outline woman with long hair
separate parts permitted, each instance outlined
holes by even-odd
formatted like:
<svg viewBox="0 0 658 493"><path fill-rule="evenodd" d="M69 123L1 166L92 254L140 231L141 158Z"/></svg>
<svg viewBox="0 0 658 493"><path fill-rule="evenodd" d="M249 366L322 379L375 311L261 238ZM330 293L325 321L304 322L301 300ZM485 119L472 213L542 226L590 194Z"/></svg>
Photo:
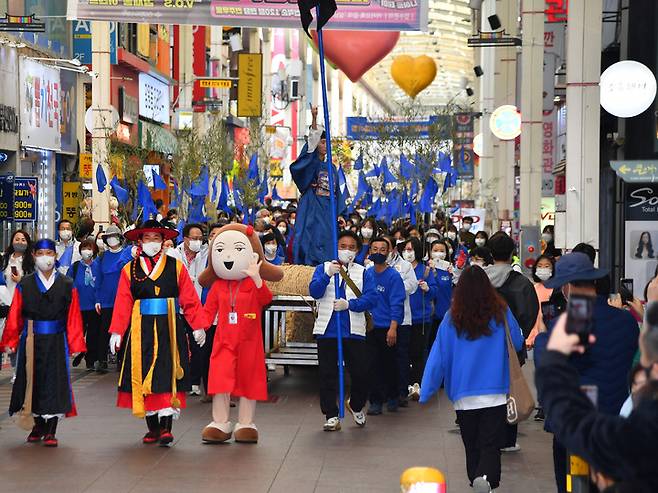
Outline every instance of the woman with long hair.
<svg viewBox="0 0 658 493"><path fill-rule="evenodd" d="M524 342L520 327L503 299L493 287L483 269L478 266L468 266L462 273L454 291L451 307L441 324L426 365L421 387L421 403L425 403L438 392L443 382L448 397L455 408L466 455L467 473L475 492L483 493L499 487L501 473L500 450L506 439L506 404L510 381L506 331L509 330L515 351L521 350Z"/></svg>
<svg viewBox="0 0 658 493"><path fill-rule="evenodd" d="M647 230L641 234L635 254L635 257L639 259L644 258L654 258L654 250L653 250L651 234Z"/></svg>
<svg viewBox="0 0 658 493"><path fill-rule="evenodd" d="M355 260L358 264L363 265L368 255L372 238L379 236L379 228L374 217L367 217L361 224L360 235L362 242L362 247Z"/></svg>

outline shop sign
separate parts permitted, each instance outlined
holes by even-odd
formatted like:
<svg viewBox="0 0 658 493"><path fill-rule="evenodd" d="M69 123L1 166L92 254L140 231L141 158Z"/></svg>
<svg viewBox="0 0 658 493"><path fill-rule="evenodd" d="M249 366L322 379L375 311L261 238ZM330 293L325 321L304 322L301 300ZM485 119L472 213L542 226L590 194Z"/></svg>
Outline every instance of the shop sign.
<svg viewBox="0 0 658 493"><path fill-rule="evenodd" d="M177 149L177 140L173 133L161 126L139 120L140 146L144 149L160 152L166 154L175 153Z"/></svg>
<svg viewBox="0 0 658 493"><path fill-rule="evenodd" d="M169 86L165 83L154 77L145 73L139 73L139 116L164 124L169 124Z"/></svg>
<svg viewBox="0 0 658 493"><path fill-rule="evenodd" d="M453 141L453 161L460 178L470 180L474 178L474 117L472 113L458 113L453 116L453 130L454 134Z"/></svg>
<svg viewBox="0 0 658 493"><path fill-rule="evenodd" d="M425 139L441 127L439 117L435 116L431 116L422 120L408 120L392 118L380 119L372 119L365 117L346 117L346 123L347 133L346 137L351 140L373 140L381 139L382 135L392 136L397 135L408 135L412 134L419 138Z"/></svg>
<svg viewBox="0 0 658 493"><path fill-rule="evenodd" d="M625 185L624 208L625 223L624 240L624 265L625 277L634 279L634 294L638 299L642 297L644 288L654 275L657 266L656 255L654 250L658 236L658 183L629 183Z"/></svg>
<svg viewBox="0 0 658 493"><path fill-rule="evenodd" d="M260 117L262 113L262 71L263 55L259 53L252 54L246 53L240 53L238 56L238 72L239 76L238 89L237 112L237 117Z"/></svg>
<svg viewBox="0 0 658 493"><path fill-rule="evenodd" d="M498 138L502 140L513 140L521 134L521 116L515 105L503 105L494 110L490 117L490 128L492 133Z"/></svg>
<svg viewBox="0 0 658 493"><path fill-rule="evenodd" d="M542 134L542 197L553 197L555 194L555 183L553 170L557 154L557 127L555 113L552 111L543 113Z"/></svg>
<svg viewBox="0 0 658 493"><path fill-rule="evenodd" d="M61 123L60 92L60 69L52 68L21 56L20 61L20 109L21 113L20 124L20 134L22 146L51 150L60 151L61 147L61 140L60 127Z"/></svg>
<svg viewBox="0 0 658 493"><path fill-rule="evenodd" d="M9 220L13 219L14 179L14 175L0 175L0 221Z"/></svg>
<svg viewBox="0 0 658 493"><path fill-rule="evenodd" d="M0 103L0 132L18 133L18 122L19 124L18 116L14 107L7 106Z"/></svg>
<svg viewBox="0 0 658 493"><path fill-rule="evenodd" d="M14 180L13 195L13 217L15 222L36 222L38 218L38 180L34 177L16 177Z"/></svg>
<svg viewBox="0 0 658 493"><path fill-rule="evenodd" d="M132 124L137 123L139 112L139 106L138 99L132 96L128 95L126 89L123 87L119 87L119 113L121 121Z"/></svg>
<svg viewBox="0 0 658 493"><path fill-rule="evenodd" d="M609 163L620 179L628 183L648 183L658 181L658 160L623 160L621 161L612 161Z"/></svg>
<svg viewBox="0 0 658 493"><path fill-rule="evenodd" d="M153 23L155 18L159 24L180 24L258 27L275 27L299 29L301 25L297 0L192 0L129 1L69 0L69 18L103 20L108 21ZM428 2L415 0L397 0L373 1L337 0L338 10L323 29L356 30L405 31L426 31L428 23Z"/></svg>
<svg viewBox="0 0 658 493"><path fill-rule="evenodd" d="M92 178L93 167L92 162L92 153L81 153L79 157L79 175L80 179L87 180L91 180Z"/></svg>
<svg viewBox="0 0 658 493"><path fill-rule="evenodd" d="M62 219L70 221L74 224L78 223L79 217L80 189L80 182L63 182L62 185L63 202L62 211Z"/></svg>
<svg viewBox="0 0 658 493"><path fill-rule="evenodd" d="M17 74L18 66L18 61L17 50L0 45L0 149L14 151L18 150L19 142L19 125L18 78Z"/></svg>
<svg viewBox="0 0 658 493"><path fill-rule="evenodd" d="M91 22L83 20L75 20L72 22L73 56L79 59L83 65L92 65L92 41ZM110 22L110 64L118 64L117 55L117 22Z"/></svg>
<svg viewBox="0 0 658 493"><path fill-rule="evenodd" d="M61 83L60 99L61 117L60 131L61 135L61 152L71 154L77 154L78 150L77 141L77 131L76 96L77 74L67 71L60 71Z"/></svg>

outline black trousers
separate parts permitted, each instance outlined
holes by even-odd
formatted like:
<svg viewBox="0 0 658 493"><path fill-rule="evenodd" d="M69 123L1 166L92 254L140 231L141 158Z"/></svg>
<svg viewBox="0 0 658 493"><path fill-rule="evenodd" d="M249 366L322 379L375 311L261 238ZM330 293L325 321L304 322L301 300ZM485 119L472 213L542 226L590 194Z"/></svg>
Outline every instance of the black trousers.
<svg viewBox="0 0 658 493"><path fill-rule="evenodd" d="M85 356L86 367L91 369L96 361L100 361L99 354L106 354L101 351L107 351L107 345L100 347L99 339L105 340L101 333L101 317L94 309L81 311L83 322L83 329L87 348L87 352Z"/></svg>
<svg viewBox="0 0 658 493"><path fill-rule="evenodd" d="M327 419L338 416L339 412L337 404L338 386L338 357L337 340L333 338L317 338L318 350L321 410ZM350 377L350 406L356 412L362 410L368 397L368 380L369 358L366 341L357 339L343 339L343 358Z"/></svg>
<svg viewBox="0 0 658 493"><path fill-rule="evenodd" d="M476 477L485 475L493 490L499 486L501 474L501 454L500 450L505 439L505 432L507 412L505 405L495 407L461 411L456 411L457 419L465 449L467 473L471 484Z"/></svg>
<svg viewBox="0 0 658 493"><path fill-rule="evenodd" d="M421 382L427 357L427 344L428 336L427 332L431 329L431 322L422 322L417 324L412 324L411 329L409 347L409 361L411 369L410 372L409 384L419 383Z"/></svg>
<svg viewBox="0 0 658 493"><path fill-rule="evenodd" d="M518 428L518 424L511 425L507 423L506 429L505 440L503 448L513 447L517 444Z"/></svg>
<svg viewBox="0 0 658 493"><path fill-rule="evenodd" d="M100 319L100 328L96 342L96 356L98 361L102 363L107 363L107 356L109 348L109 343L110 337L109 330L111 323L114 307L109 308L101 308ZM124 345L122 341L122 348Z"/></svg>
<svg viewBox="0 0 658 493"><path fill-rule="evenodd" d="M395 346L389 347L386 342L387 329L376 328L367 333L366 341L371 353L371 361L369 374L370 390L369 401L373 404L381 404L387 400L397 400L398 396L398 366L396 358L396 351Z"/></svg>
<svg viewBox="0 0 658 493"><path fill-rule="evenodd" d="M191 385L200 385L203 371L203 348L198 345L194 339L193 335L193 331L185 319L181 314L178 319L178 323L182 324L185 329L185 333L187 334L189 349L190 347L190 373Z"/></svg>
<svg viewBox="0 0 658 493"><path fill-rule="evenodd" d="M210 359L212 353L213 345L216 329L216 325L212 325L206 332L206 341L204 345L201 349L202 371L202 379L206 394L207 394L209 373Z"/></svg>
<svg viewBox="0 0 658 493"><path fill-rule="evenodd" d="M410 380L410 351L411 325L403 325L398 327L397 332L397 341L395 347L396 358L398 366L398 396L406 398L408 394L408 387Z"/></svg>
<svg viewBox="0 0 658 493"><path fill-rule="evenodd" d="M560 493L566 493L567 456L567 450L553 436L553 450L554 470L557 492Z"/></svg>

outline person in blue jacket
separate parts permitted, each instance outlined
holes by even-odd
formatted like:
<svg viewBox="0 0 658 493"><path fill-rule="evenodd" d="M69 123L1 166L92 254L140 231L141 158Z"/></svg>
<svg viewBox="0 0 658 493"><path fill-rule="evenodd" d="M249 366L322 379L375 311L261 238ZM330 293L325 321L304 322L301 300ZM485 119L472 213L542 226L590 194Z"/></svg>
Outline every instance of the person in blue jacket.
<svg viewBox="0 0 658 493"><path fill-rule="evenodd" d="M121 270L126 264L132 260L131 246L122 247L123 236L118 226L110 225L101 237L107 248L103 254L96 258L92 267L95 280L95 309L100 317L100 333L98 347L105 349L100 350L98 370L102 372L107 370L107 351L110 336L109 331Z"/></svg>
<svg viewBox="0 0 658 493"><path fill-rule="evenodd" d="M368 217L361 223L360 234L362 241L362 245L359 252L356 257L355 262L363 266L369 254L370 246L370 242L374 237L378 236L378 227L375 218L371 217Z"/></svg>
<svg viewBox="0 0 658 493"><path fill-rule="evenodd" d="M465 449L467 474L475 492L488 492L499 487L501 473L501 448L506 436L507 414L506 403L510 385L509 360L506 335L508 329L515 351L521 350L524 340L520 327L508 306L492 285L483 269L478 266L468 266L462 273L454 291L451 307L442 322L426 364L421 386L420 403L426 403L438 391L443 383L448 397L453 403Z"/></svg>
<svg viewBox="0 0 658 493"><path fill-rule="evenodd" d="M432 326L433 300L436 295L436 281L430 267L422 261L423 249L420 239L412 237L403 244L402 257L412 264L418 283L418 289L409 297L412 318L412 322L409 349L410 374L409 389L409 399L418 400L420 393L420 382L423 374L425 361L427 356L427 338Z"/></svg>
<svg viewBox="0 0 658 493"><path fill-rule="evenodd" d="M282 265L285 260L284 255L280 253L278 244L277 239L275 235L272 231L268 231L260 239L263 246L264 255L266 260L273 265Z"/></svg>
<svg viewBox="0 0 658 493"><path fill-rule="evenodd" d="M292 177L301 194L297 211L297 218L295 226L295 240L293 246L293 255L294 263L314 266L331 260L332 254L332 228L338 228L333 218L343 214L346 207L338 188L338 172L334 167L334 190L330 192L329 181L329 165L325 162L326 156L326 139L324 131L317 124L318 107L313 107L311 111L313 119L307 142L296 161L289 166ZM330 193L335 193L336 216L331 213L330 202Z"/></svg>
<svg viewBox="0 0 658 493"><path fill-rule="evenodd" d="M395 347L397 340L397 329L403 323L406 294L403 280L399 272L387 264L387 258L391 252L391 248L387 240L381 236L371 240L369 260L375 265L367 271L372 274L372 280L378 295L377 302L371 313L373 318L374 329L367 333L366 341L371 350L373 358L370 377L371 385L369 401L368 415L378 415L382 413L382 403L386 400L389 411L397 410L399 394L398 375L398 368Z"/></svg>
<svg viewBox="0 0 658 493"><path fill-rule="evenodd" d="M96 301L95 282L93 263L98 254L98 248L94 239L86 239L79 243L78 251L81 259L74 262L68 269L67 276L73 279L74 287L78 290L80 309L83 322L83 330L87 347L85 358L87 370L103 371L100 366L102 358L98 354L106 354L107 346L99 343L105 341L100 332L100 315L96 312L95 305Z"/></svg>
<svg viewBox="0 0 658 493"><path fill-rule="evenodd" d="M452 266L449 260L449 245L444 241L434 241L430 246L430 259L428 263L435 286L433 303L434 301L433 322L431 329L428 333L427 347L431 348L434 342L439 326L450 306L452 296L453 284Z"/></svg>

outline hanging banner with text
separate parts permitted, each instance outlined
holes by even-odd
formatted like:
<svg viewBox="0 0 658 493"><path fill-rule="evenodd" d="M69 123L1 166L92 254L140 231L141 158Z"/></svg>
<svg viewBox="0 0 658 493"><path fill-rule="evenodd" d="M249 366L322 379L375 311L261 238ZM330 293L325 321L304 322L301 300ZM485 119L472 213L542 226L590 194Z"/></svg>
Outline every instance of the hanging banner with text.
<svg viewBox="0 0 658 493"><path fill-rule="evenodd" d="M68 0L67 19L99 20L138 23L180 24L258 27L278 27L300 29L301 23L297 0L154 0L139 2L132 0L101 1L97 0ZM339 30L423 31L428 29L428 2L412 0L364 1L360 0L337 0L338 9L324 29Z"/></svg>
<svg viewBox="0 0 658 493"><path fill-rule="evenodd" d="M31 177L15 177L13 191L14 202L13 207L14 207L13 216L15 222L36 222L38 218L38 183L37 178Z"/></svg>
<svg viewBox="0 0 658 493"><path fill-rule="evenodd" d="M80 182L62 182L62 189L63 200L62 209L62 219L67 220L74 224L78 223L79 215L80 191Z"/></svg>
<svg viewBox="0 0 658 493"><path fill-rule="evenodd" d="M262 54L240 53L238 56L238 70L239 80L238 84L237 117L260 117L262 113L262 70L263 58Z"/></svg>

